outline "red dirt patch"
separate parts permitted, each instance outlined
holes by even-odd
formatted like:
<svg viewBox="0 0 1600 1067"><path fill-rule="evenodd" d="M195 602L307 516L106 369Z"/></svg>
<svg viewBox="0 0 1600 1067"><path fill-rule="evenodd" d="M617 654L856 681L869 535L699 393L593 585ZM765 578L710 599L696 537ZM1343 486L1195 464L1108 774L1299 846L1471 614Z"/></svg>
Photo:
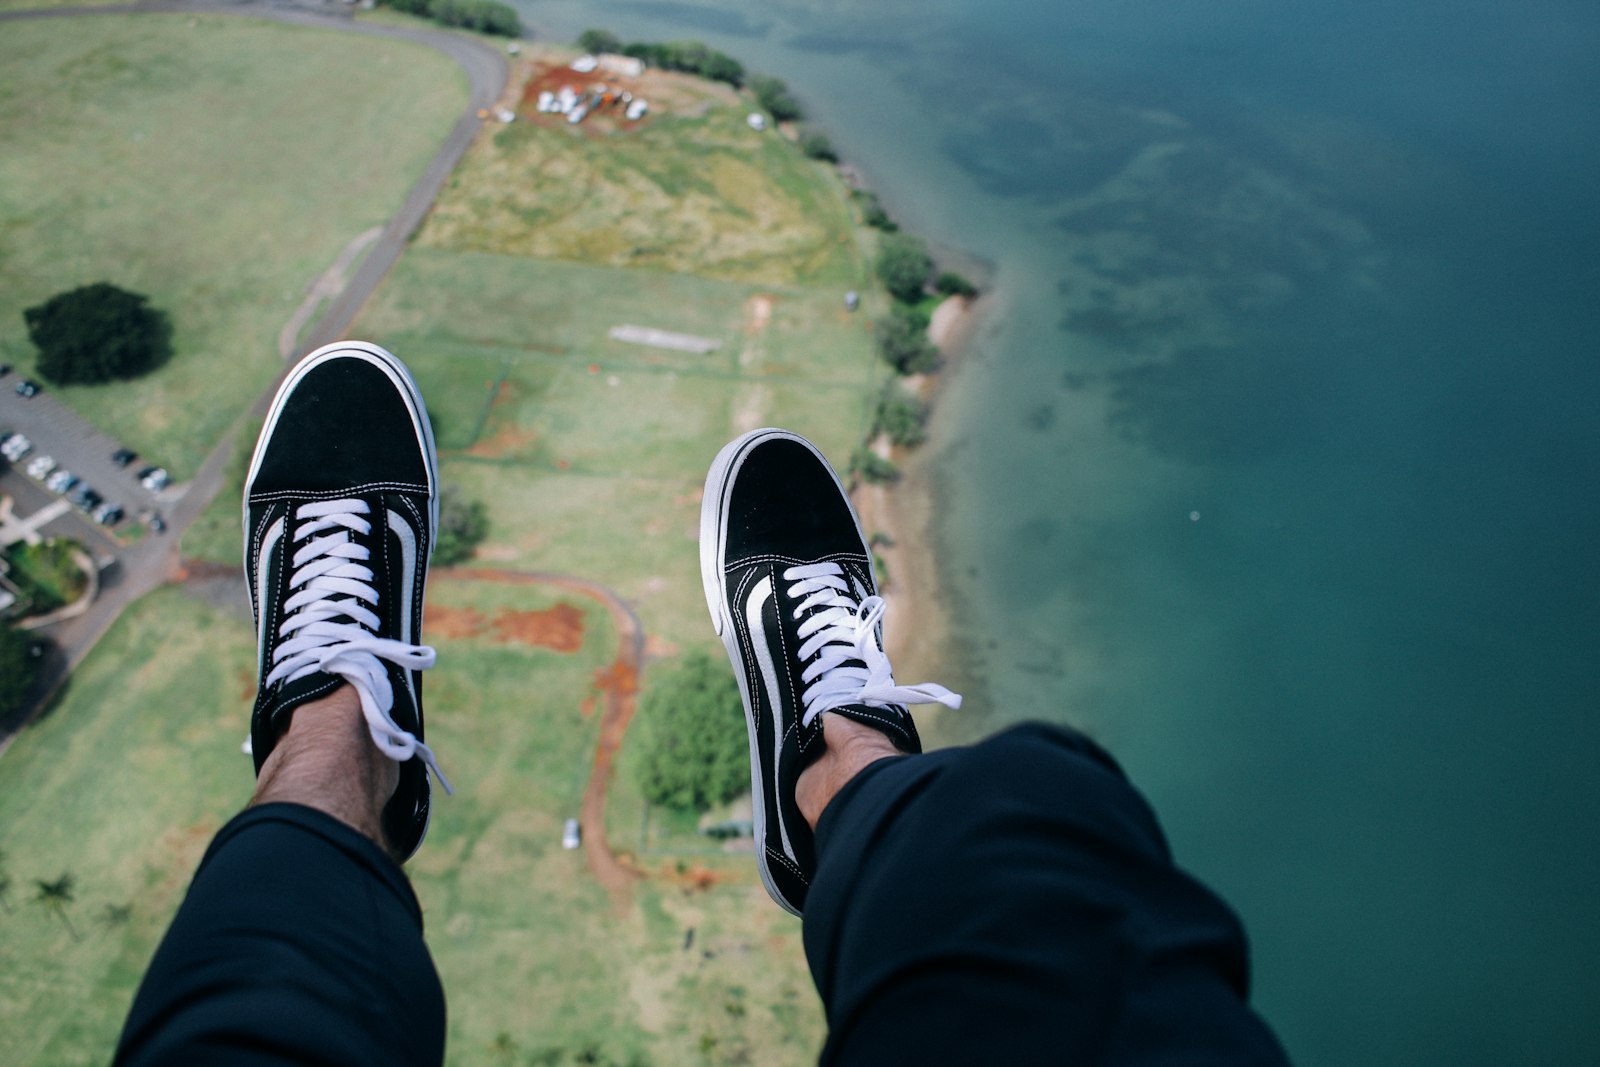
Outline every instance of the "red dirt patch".
<svg viewBox="0 0 1600 1067"><path fill-rule="evenodd" d="M539 436L537 432L512 426L499 431L487 437L481 438L466 450L467 454L480 458L495 459L504 458L509 455L526 454L529 450L528 446L538 442Z"/></svg>
<svg viewBox="0 0 1600 1067"><path fill-rule="evenodd" d="M687 891L706 891L730 879L730 874L709 869L695 862L680 870L675 864L664 863L659 870L658 877L663 881L680 886Z"/></svg>
<svg viewBox="0 0 1600 1067"><path fill-rule="evenodd" d="M455 639L482 637L504 643L518 643L570 654L580 650L585 636L585 623L582 611L571 604L562 602L545 611L521 611L502 609L489 616L476 609L427 606L425 610L425 628L438 634Z"/></svg>

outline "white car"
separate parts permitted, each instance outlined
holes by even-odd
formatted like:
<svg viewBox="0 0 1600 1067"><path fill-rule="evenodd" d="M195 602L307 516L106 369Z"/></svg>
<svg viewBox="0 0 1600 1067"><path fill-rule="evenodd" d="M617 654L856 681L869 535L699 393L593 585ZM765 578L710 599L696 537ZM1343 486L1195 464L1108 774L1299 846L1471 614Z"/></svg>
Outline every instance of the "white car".
<svg viewBox="0 0 1600 1067"><path fill-rule="evenodd" d="M140 481L143 486L152 493L159 492L169 484L170 479L167 471L163 468L153 467L141 472Z"/></svg>
<svg viewBox="0 0 1600 1067"><path fill-rule="evenodd" d="M79 479L65 468L60 468L49 476L45 483L47 489L58 494L64 494L78 484Z"/></svg>
<svg viewBox="0 0 1600 1067"><path fill-rule="evenodd" d="M564 824L562 839L562 847L567 850L575 850L579 848L581 843L581 830L579 820L575 818L568 818Z"/></svg>
<svg viewBox="0 0 1600 1067"><path fill-rule="evenodd" d="M36 480L43 480L55 469L55 462L51 456L45 455L39 455L30 460L26 468L26 473Z"/></svg>
<svg viewBox="0 0 1600 1067"><path fill-rule="evenodd" d="M0 455L14 463L18 462L32 450L32 444L26 436L20 433L13 433L6 436L0 444Z"/></svg>

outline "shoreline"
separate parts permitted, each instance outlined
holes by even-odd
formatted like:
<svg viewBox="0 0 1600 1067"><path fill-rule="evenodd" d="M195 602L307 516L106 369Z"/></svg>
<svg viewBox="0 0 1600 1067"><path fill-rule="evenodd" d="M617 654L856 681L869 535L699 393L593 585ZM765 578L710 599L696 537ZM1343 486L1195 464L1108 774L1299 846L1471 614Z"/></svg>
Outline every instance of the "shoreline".
<svg viewBox="0 0 1600 1067"><path fill-rule="evenodd" d="M913 448L895 447L882 436L869 443L874 452L895 462L902 475L895 483L882 485L859 483L851 497L868 538L886 534L891 543L872 546L880 562L881 595L886 603L884 630L886 650L900 682L948 681L956 664L948 649L951 638L951 586L939 574L929 442ZM935 406L956 366L965 359L974 334L992 305L992 295L986 293L975 298L949 297L934 310L928 336L941 351L943 362L938 372L901 379L902 384L920 399ZM930 724L937 722L943 709L932 709L936 714L922 713Z"/></svg>

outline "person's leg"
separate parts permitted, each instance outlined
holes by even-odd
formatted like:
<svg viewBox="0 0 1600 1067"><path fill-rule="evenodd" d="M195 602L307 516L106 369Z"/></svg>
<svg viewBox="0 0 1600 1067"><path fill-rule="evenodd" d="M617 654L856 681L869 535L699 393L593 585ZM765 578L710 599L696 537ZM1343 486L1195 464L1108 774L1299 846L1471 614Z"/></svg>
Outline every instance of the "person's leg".
<svg viewBox="0 0 1600 1067"><path fill-rule="evenodd" d="M421 672L433 664L434 650L419 645L424 587L437 519L437 462L423 399L402 363L375 345L349 342L323 347L297 364L275 396L252 458L244 498L245 572L258 632L259 688L251 722L251 743L258 779L253 804L218 833L140 987L119 1043L118 1064L441 1064L446 1012L440 983L423 942L421 909L399 865L422 841L430 814L428 773L439 768L422 735Z"/></svg>
<svg viewBox="0 0 1600 1067"><path fill-rule="evenodd" d="M442 990L423 940L421 910L400 868L381 844L380 815L396 784L398 767L372 745L354 690L343 686L328 697L301 706L264 767L252 805L218 832L142 982L125 1025L115 1062L120 1065L194 1063L329 1065L438 1065L443 1059L445 1009Z"/></svg>
<svg viewBox="0 0 1600 1067"><path fill-rule="evenodd" d="M830 751L801 777L802 810L816 820L817 864L805 910L804 946L831 1025L824 1064L903 1062L1284 1064L1279 1043L1247 1004L1248 965L1243 930L1225 903L1174 865L1153 813L1105 752L1079 734L1044 726L1017 727L970 748L885 759L851 751L859 725L830 717L824 726Z"/></svg>
<svg viewBox="0 0 1600 1067"><path fill-rule="evenodd" d="M702 505L699 555L707 604L742 693L750 745L757 859L764 884L778 904L804 918L807 954L833 1030L823 1059L838 1063L1283 1062L1276 1040L1246 1005L1247 964L1242 929L1226 905L1174 866L1153 815L1107 755L1080 735L1039 727L1008 732L972 749L922 755L907 704L937 702L958 708L962 698L936 685L899 686L882 647L882 613L871 553L843 487L817 448L788 431L763 428L725 445L709 468Z"/></svg>

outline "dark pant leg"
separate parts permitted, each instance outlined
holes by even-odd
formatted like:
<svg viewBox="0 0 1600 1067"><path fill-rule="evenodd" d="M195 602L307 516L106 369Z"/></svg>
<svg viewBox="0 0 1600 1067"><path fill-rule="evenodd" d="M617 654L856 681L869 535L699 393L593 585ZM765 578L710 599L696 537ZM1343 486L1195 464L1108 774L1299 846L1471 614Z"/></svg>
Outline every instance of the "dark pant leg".
<svg viewBox="0 0 1600 1067"><path fill-rule="evenodd" d="M439 1065L443 1061L445 1014L443 991L422 938L421 909L401 868L369 839L327 815L299 805L273 804L249 809L217 833L133 1003L117 1053L116 1064L379 1065Z"/></svg>
<svg viewBox="0 0 1600 1067"><path fill-rule="evenodd" d="M1105 752L1079 734L1032 724L1006 731L978 745L874 763L833 800L817 828L818 867L805 906L804 943L831 1029L822 1060L829 1064L1282 1064L1286 1060L1274 1036L1247 1005L1248 964L1243 931L1233 912L1205 887L1175 867L1153 813Z"/></svg>

